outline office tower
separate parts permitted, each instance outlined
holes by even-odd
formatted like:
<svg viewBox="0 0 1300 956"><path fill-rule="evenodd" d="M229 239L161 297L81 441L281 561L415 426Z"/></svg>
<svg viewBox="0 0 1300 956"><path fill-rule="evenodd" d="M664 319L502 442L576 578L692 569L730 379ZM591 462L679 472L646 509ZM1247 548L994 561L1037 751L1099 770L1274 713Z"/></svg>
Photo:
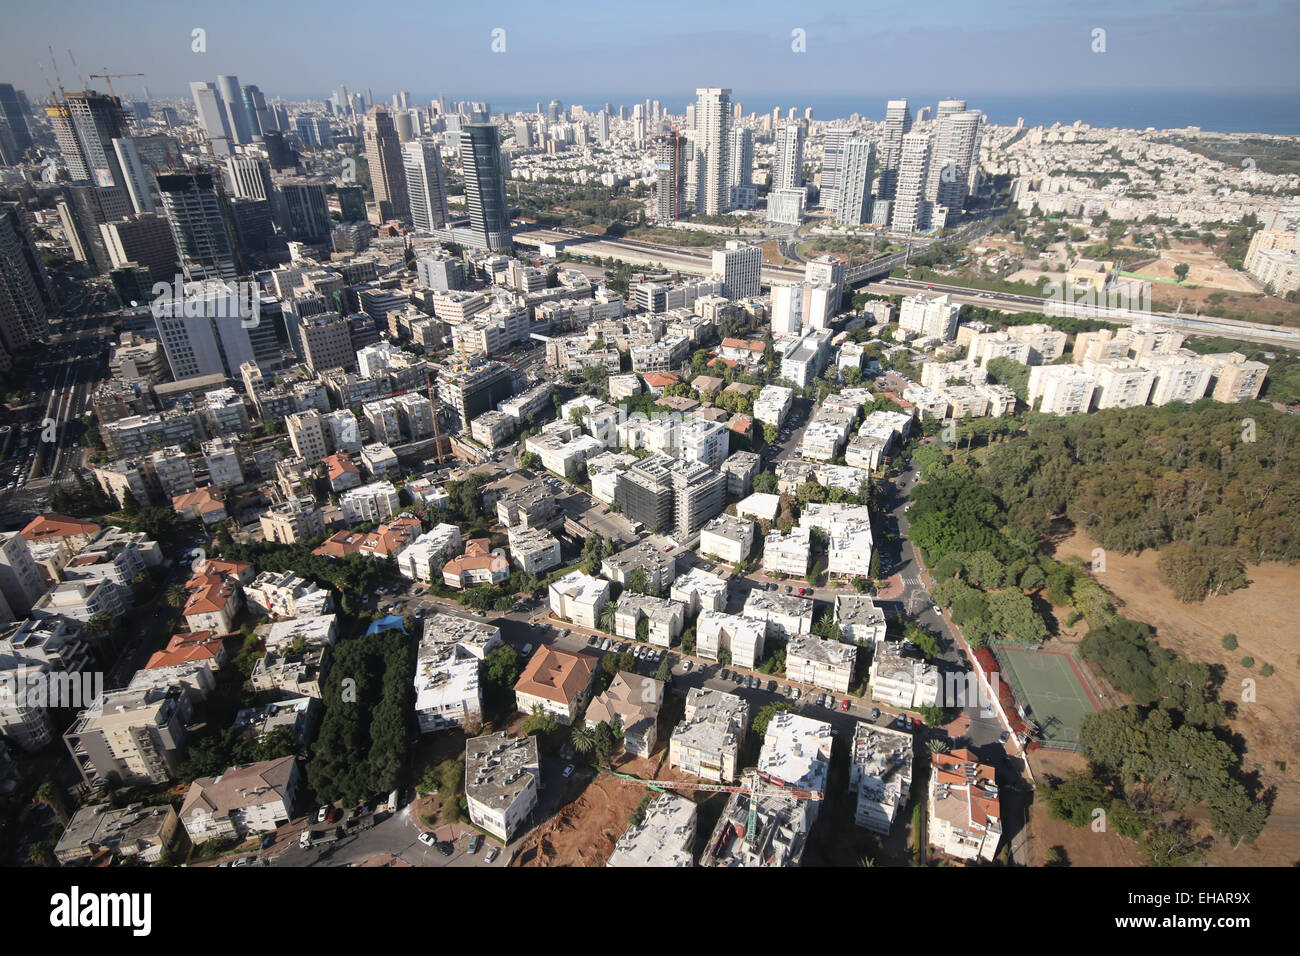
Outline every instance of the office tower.
<svg viewBox="0 0 1300 956"><path fill-rule="evenodd" d="M62 197L56 201L56 208L67 239L77 260L91 265L101 274L108 272L112 266L100 232L100 226L114 217L107 214L101 201L103 191L86 182L76 182L59 187Z"/></svg>
<svg viewBox="0 0 1300 956"><path fill-rule="evenodd" d="M753 167L753 139L751 129L737 126L730 131L728 153L728 187L751 185L753 181L752 175Z"/></svg>
<svg viewBox="0 0 1300 956"><path fill-rule="evenodd" d="M681 219L684 209L683 191L685 172L685 138L675 129L656 139L655 156L658 175L656 189L656 220L663 222Z"/></svg>
<svg viewBox="0 0 1300 956"><path fill-rule="evenodd" d="M563 109L562 103L557 99L553 99L548 106L547 113L548 119L551 124L555 124L559 122Z"/></svg>
<svg viewBox="0 0 1300 956"><path fill-rule="evenodd" d="M274 115L267 107L264 96L257 85L247 85L242 88L244 106L249 125L250 135L255 138L261 135L266 131L275 128Z"/></svg>
<svg viewBox="0 0 1300 956"><path fill-rule="evenodd" d="M11 84L3 83L0 87L0 116L8 126L17 155L13 160L16 165L28 148L34 144L16 90Z"/></svg>
<svg viewBox="0 0 1300 956"><path fill-rule="evenodd" d="M187 293L183 301L164 298L154 302L154 322L174 379L178 380L201 375L221 375L236 379L240 377L240 367L248 361L267 366L277 360L279 351L273 323L258 315L254 324L246 302L239 302L239 294L223 283L211 282Z"/></svg>
<svg viewBox="0 0 1300 956"><path fill-rule="evenodd" d="M270 201L274 193L269 164L261 157L238 157L232 156L226 158L225 167L231 186L232 196L238 198Z"/></svg>
<svg viewBox="0 0 1300 956"><path fill-rule="evenodd" d="M299 164L300 154L289 145L284 130L265 132L262 138L268 161L272 170L276 171L296 168Z"/></svg>
<svg viewBox="0 0 1300 956"><path fill-rule="evenodd" d="M599 144L603 146L607 145L610 133L609 122L609 112L602 110L597 116L597 135Z"/></svg>
<svg viewBox="0 0 1300 956"><path fill-rule="evenodd" d="M217 88L227 119L227 123L236 144L244 145L252 143L252 135L241 88L237 77L230 75L218 75L217 80Z"/></svg>
<svg viewBox="0 0 1300 956"><path fill-rule="evenodd" d="M803 128L800 124L791 123L778 128L775 138L775 149L772 167L772 190L803 188Z"/></svg>
<svg viewBox="0 0 1300 956"><path fill-rule="evenodd" d="M364 123L363 138L374 197L380 208L389 214L383 218L409 219L410 207L402 162L400 142L390 113L382 107L377 107L367 113Z"/></svg>
<svg viewBox="0 0 1300 956"><path fill-rule="evenodd" d="M468 124L462 127L460 139L460 154L465 183L466 204L470 215L471 230L486 249L497 249L510 244L510 213L506 192L506 171L503 165L497 128L490 124Z"/></svg>
<svg viewBox="0 0 1300 956"><path fill-rule="evenodd" d="M823 160L819 191L819 205L833 213L837 210L842 179L843 151L844 144L850 136L850 131L842 128L834 128L825 130L823 141Z"/></svg>
<svg viewBox="0 0 1300 956"><path fill-rule="evenodd" d="M324 184L309 182L282 182L277 187L279 224L290 240L319 245L329 240L330 220Z"/></svg>
<svg viewBox="0 0 1300 956"><path fill-rule="evenodd" d="M128 135L128 125L119 99L92 91L68 94L56 105L45 109L73 181L84 181L96 190L96 199L106 218L112 219L131 214L133 210L124 174L113 146L113 140Z"/></svg>
<svg viewBox="0 0 1300 956"><path fill-rule="evenodd" d="M274 217L271 201L250 199L234 198L229 204L233 229L241 255L246 258L260 255L266 252L275 236Z"/></svg>
<svg viewBox="0 0 1300 956"><path fill-rule="evenodd" d="M489 360L466 368L462 367L440 368L436 383L437 395L450 413L452 427L459 429L468 428L469 422L486 411L496 409L499 404L512 396L514 392L510 367L500 362Z"/></svg>
<svg viewBox="0 0 1300 956"><path fill-rule="evenodd" d="M961 209L972 187L978 164L978 154L983 116L978 110L942 111L945 104L940 102L941 115L937 119L930 166L927 178L927 200L954 211ZM964 101L944 101L950 103L964 105Z"/></svg>
<svg viewBox="0 0 1300 956"><path fill-rule="evenodd" d="M406 182L410 205L412 226L416 232L431 233L435 230L444 228L449 217L446 196L445 180L439 146L421 139L404 144L402 149Z"/></svg>
<svg viewBox="0 0 1300 956"><path fill-rule="evenodd" d="M394 115L394 124L400 144L405 144L415 138L417 127L414 115L409 111L396 111Z"/></svg>
<svg viewBox="0 0 1300 956"><path fill-rule="evenodd" d="M155 178L155 170L138 145L137 140L152 139L144 137L126 137L113 139L113 148L123 175L125 186L133 208L136 213L154 212L161 209ZM176 154L179 155L179 145L177 144ZM172 137L161 137L168 140Z"/></svg>
<svg viewBox="0 0 1300 956"><path fill-rule="evenodd" d="M48 319L55 309L53 290L31 236L23 208L15 203L2 203L0 207L0 344L10 354L25 348L48 332Z"/></svg>
<svg viewBox="0 0 1300 956"><path fill-rule="evenodd" d="M242 271L242 263L234 243L221 183L211 174L204 172L165 173L157 177L165 214L172 228L184 275L188 281L212 278L233 279Z"/></svg>
<svg viewBox="0 0 1300 956"><path fill-rule="evenodd" d="M879 145L880 181L877 198L893 201L898 181L898 171L902 153L903 139L911 130L912 119L907 100L892 100L887 103L884 134Z"/></svg>
<svg viewBox="0 0 1300 956"><path fill-rule="evenodd" d="M859 225L871 222L871 189L876 159L876 142L862 137L845 140L840 150L840 169L838 179L836 204L834 210L836 223L842 225Z"/></svg>
<svg viewBox="0 0 1300 956"><path fill-rule="evenodd" d="M300 358L314 374L333 368L344 368L353 372L357 371L356 351L353 347L347 319L335 312L329 312L316 315L300 317L292 327L295 348Z"/></svg>
<svg viewBox="0 0 1300 956"><path fill-rule="evenodd" d="M761 283L762 249L758 246L748 245L737 240L728 240L725 249L712 251L712 271L722 277L725 288L724 293L728 299L744 298L759 295Z"/></svg>
<svg viewBox="0 0 1300 956"><path fill-rule="evenodd" d="M233 141L228 116L216 85L210 82L190 82L191 93L195 101L198 119L206 134L212 155L217 158L233 155Z"/></svg>
<svg viewBox="0 0 1300 956"><path fill-rule="evenodd" d="M173 280L178 264L178 257L172 231L166 218L152 213L143 213L133 217L102 224L99 228L112 268L119 269L136 266L147 271L151 283Z"/></svg>
<svg viewBox="0 0 1300 956"><path fill-rule="evenodd" d="M719 88L698 88L695 115L695 128L701 134L696 143L701 152L703 194L697 200L697 209L707 215L718 215L729 210L730 190L728 185L729 159L729 141L731 110L730 99L732 90Z"/></svg>
<svg viewBox="0 0 1300 956"><path fill-rule="evenodd" d="M528 121L519 121L514 124L514 134L517 148L528 149L534 147L533 127Z"/></svg>
<svg viewBox="0 0 1300 956"><path fill-rule="evenodd" d="M358 185L341 185L337 187L337 191L342 223L366 221L366 214L364 188Z"/></svg>

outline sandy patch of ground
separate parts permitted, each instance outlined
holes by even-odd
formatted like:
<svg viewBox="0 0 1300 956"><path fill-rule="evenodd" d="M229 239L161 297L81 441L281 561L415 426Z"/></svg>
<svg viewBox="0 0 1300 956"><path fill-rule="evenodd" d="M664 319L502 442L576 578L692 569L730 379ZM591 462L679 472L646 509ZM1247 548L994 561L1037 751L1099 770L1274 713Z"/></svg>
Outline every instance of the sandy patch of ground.
<svg viewBox="0 0 1300 956"><path fill-rule="evenodd" d="M1040 796L1030 807L1029 834L1030 866L1045 866L1049 851L1058 847L1071 866L1142 866L1145 862L1133 843L1110 832L1095 833L1090 827L1074 828L1068 822L1052 819L1047 801ZM1030 765L1040 786L1046 775L1063 778L1072 772L1086 769L1086 760L1078 754L1059 751L1038 750L1029 754Z"/></svg>
<svg viewBox="0 0 1300 956"><path fill-rule="evenodd" d="M1224 666L1227 675L1221 693L1223 700L1236 702L1238 712L1229 724L1245 743L1244 769L1257 771L1264 786L1278 790L1268 825L1254 847L1216 848L1209 860L1220 865L1290 865L1300 859L1300 780L1296 774L1300 760L1300 628L1300 567L1274 563L1248 567L1250 587L1197 604L1181 604L1158 576L1156 551L1135 555L1107 553L1107 569L1096 577L1119 600L1124 614L1156 627L1158 642L1192 659ZM1057 547L1057 558L1077 555L1089 561L1095 544L1078 530ZM1225 633L1235 633L1239 646L1232 652L1220 645ZM1246 680L1254 680L1255 701L1245 700ZM1264 663L1275 668L1271 677L1260 676ZM1247 669L1240 662L1247 655L1256 661Z"/></svg>
<svg viewBox="0 0 1300 956"><path fill-rule="evenodd" d="M631 816L645 795L657 796L657 791L607 775L601 775L591 782L581 793L528 836L520 846L511 865L525 867L604 866L619 838L628 827ZM660 754L649 760L631 760L618 765L617 770L645 779L680 780L689 777L666 767L657 770Z"/></svg>

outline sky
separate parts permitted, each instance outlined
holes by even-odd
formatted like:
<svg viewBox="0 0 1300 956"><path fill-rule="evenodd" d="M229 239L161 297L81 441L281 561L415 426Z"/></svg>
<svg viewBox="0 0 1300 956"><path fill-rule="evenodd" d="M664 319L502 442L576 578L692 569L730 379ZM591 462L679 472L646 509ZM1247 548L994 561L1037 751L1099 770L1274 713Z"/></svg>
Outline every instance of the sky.
<svg viewBox="0 0 1300 956"><path fill-rule="evenodd" d="M317 0L311 4L244 0L64 1L56 5L9 3L0 33L0 82L12 82L35 98L47 96L54 72L47 47L52 45L64 87L78 89L77 72L146 73L113 81L118 93L132 100L146 84L152 96L187 95L189 82L231 73L272 97L321 99L343 82L353 91L369 87L378 101L406 89L421 100L442 93L453 99L544 102L561 93L590 103L657 96L676 112L696 86L727 86L749 108L766 109L760 94L775 93L894 95L1034 94L1139 91L1297 92L1295 52L1300 35L1300 0L1011 0L980 4L956 0L791 2L766 0L656 0L652 2L505 2L458 4L412 0ZM193 50L195 29L204 30L205 52Z"/></svg>

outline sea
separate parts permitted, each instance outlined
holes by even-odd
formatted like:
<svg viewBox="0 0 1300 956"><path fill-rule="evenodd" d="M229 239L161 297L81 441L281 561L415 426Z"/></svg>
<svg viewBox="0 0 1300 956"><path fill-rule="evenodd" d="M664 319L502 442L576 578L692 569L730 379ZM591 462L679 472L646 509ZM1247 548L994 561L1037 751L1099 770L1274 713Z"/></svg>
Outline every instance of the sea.
<svg viewBox="0 0 1300 956"><path fill-rule="evenodd" d="M1258 92L1100 91L1053 93L979 93L955 90L919 94L905 90L854 93L768 92L733 89L732 100L741 102L746 113L763 113L779 106L784 112L793 107L799 116L811 105L815 119L847 118L855 112L870 120L882 120L887 99L906 98L914 111L947 98L966 98L969 108L982 110L994 125L1015 125L1021 118L1027 126L1071 125L1077 121L1096 127L1139 129L1180 129L1194 126L1206 131L1230 133L1300 134L1300 90ZM543 110L554 97L567 107L576 103L595 111L608 102L615 108L658 98L668 111L680 115L694 99L693 89L675 92L603 94L550 92L540 99ZM447 95L447 100L487 101L493 113L536 110L539 99L504 93L495 98L478 94ZM427 103L434 96L425 94L416 100Z"/></svg>

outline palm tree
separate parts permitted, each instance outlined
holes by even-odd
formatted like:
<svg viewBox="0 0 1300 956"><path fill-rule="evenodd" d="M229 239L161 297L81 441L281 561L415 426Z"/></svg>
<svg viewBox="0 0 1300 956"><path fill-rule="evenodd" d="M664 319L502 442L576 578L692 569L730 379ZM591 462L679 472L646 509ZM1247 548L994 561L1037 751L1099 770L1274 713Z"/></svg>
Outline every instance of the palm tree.
<svg viewBox="0 0 1300 956"><path fill-rule="evenodd" d="M575 750L580 754L586 755L591 752L595 744L595 733L584 721L571 729L571 742Z"/></svg>
<svg viewBox="0 0 1300 956"><path fill-rule="evenodd" d="M601 629L610 634L614 634L616 629L616 624L617 602L611 602L605 606L600 615L600 623Z"/></svg>
<svg viewBox="0 0 1300 956"><path fill-rule="evenodd" d="M863 856L859 861L858 865L861 867L871 868L875 866L875 862L873 858L869 856Z"/></svg>
<svg viewBox="0 0 1300 956"><path fill-rule="evenodd" d="M950 751L950 744L948 741L939 739L931 739L927 741L927 748L932 754L947 753Z"/></svg>
<svg viewBox="0 0 1300 956"><path fill-rule="evenodd" d="M176 608L180 608L184 606L188 599L189 593L183 584L177 583L168 590L167 599L169 604Z"/></svg>

